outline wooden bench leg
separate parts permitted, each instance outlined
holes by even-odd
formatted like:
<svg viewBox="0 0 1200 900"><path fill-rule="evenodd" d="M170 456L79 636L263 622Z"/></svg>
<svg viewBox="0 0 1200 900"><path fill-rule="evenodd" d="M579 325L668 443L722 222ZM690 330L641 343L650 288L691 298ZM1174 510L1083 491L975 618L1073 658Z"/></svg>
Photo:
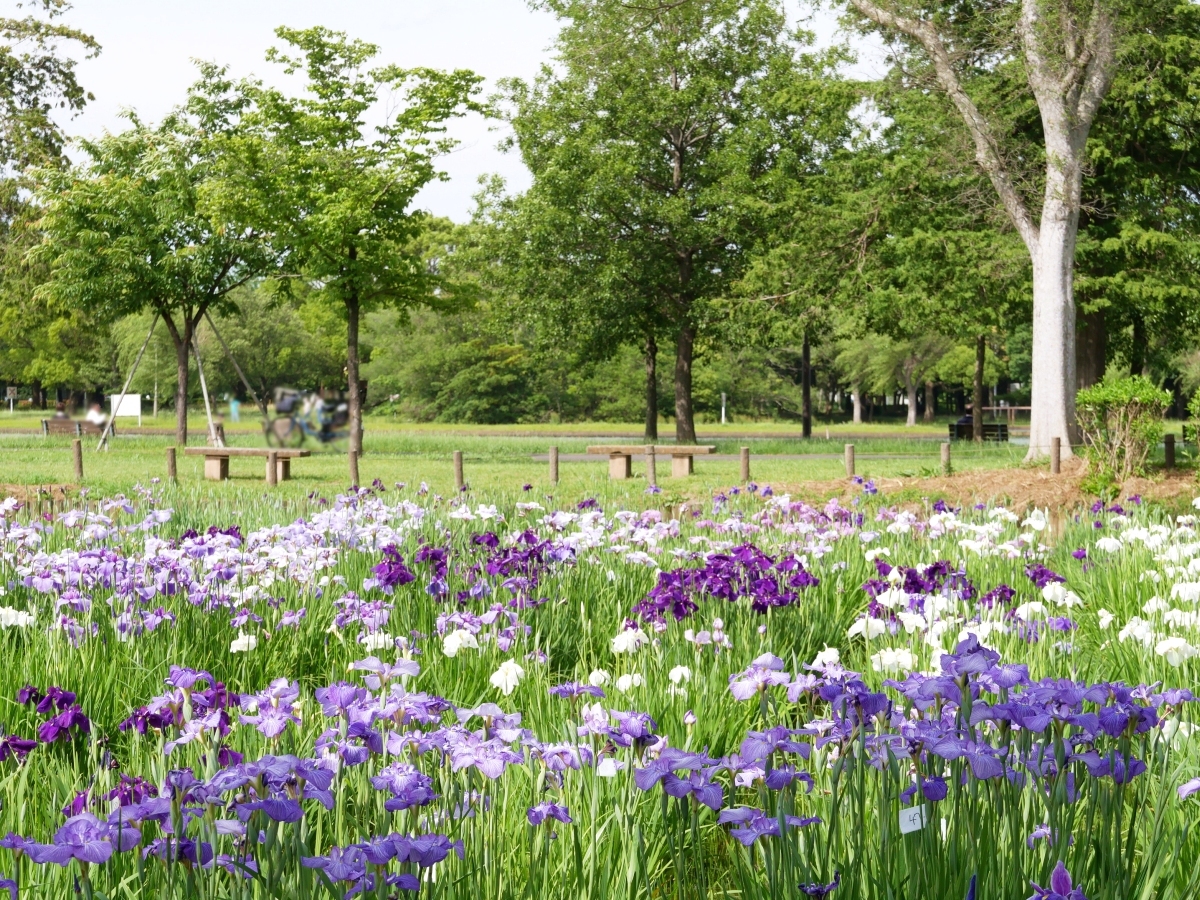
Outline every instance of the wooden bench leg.
<svg viewBox="0 0 1200 900"><path fill-rule="evenodd" d="M206 480L227 480L229 476L229 458L226 456L206 456L204 464L204 472Z"/></svg>
<svg viewBox="0 0 1200 900"><path fill-rule="evenodd" d="M678 455L672 457L672 477L686 477L692 475L694 471L693 462L693 456L689 455L684 456Z"/></svg>
<svg viewBox="0 0 1200 900"><path fill-rule="evenodd" d="M278 459L278 481L291 480L290 467L291 459L288 457L282 457Z"/></svg>
<svg viewBox="0 0 1200 900"><path fill-rule="evenodd" d="M612 454L610 457L610 478L614 480L622 480L629 479L632 475L631 456L627 454Z"/></svg>

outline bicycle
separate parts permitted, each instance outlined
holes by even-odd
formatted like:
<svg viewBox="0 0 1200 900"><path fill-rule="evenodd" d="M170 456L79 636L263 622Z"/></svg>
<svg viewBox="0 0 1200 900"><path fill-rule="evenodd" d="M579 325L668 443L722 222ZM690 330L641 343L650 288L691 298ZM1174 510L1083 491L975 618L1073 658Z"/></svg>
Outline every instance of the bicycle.
<svg viewBox="0 0 1200 900"><path fill-rule="evenodd" d="M276 417L270 420L265 432L268 445L283 448L300 448L309 437L323 444L349 439L349 430L344 428L349 422L349 404L341 399L327 399L315 393L303 393L289 389L277 389L275 396Z"/></svg>

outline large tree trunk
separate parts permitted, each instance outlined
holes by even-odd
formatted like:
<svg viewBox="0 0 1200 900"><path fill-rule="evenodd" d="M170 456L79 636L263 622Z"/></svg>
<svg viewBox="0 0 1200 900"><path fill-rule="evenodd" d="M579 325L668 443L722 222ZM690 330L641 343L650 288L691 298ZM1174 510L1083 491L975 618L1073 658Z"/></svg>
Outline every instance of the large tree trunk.
<svg viewBox="0 0 1200 900"><path fill-rule="evenodd" d="M976 340L976 351L973 384L972 415L972 439L976 442L982 442L983 436L984 377L986 356L986 345L985 336L979 335Z"/></svg>
<svg viewBox="0 0 1200 900"><path fill-rule="evenodd" d="M680 444L695 444L696 439L692 398L692 366L696 333L694 326L689 323L680 328L677 339L674 378L676 422L676 442Z"/></svg>
<svg viewBox="0 0 1200 900"><path fill-rule="evenodd" d="M906 366L904 371L905 379L905 387L907 404L906 427L915 427L917 416L918 394L917 383L913 376L912 368Z"/></svg>
<svg viewBox="0 0 1200 900"><path fill-rule="evenodd" d="M1130 359L1130 376L1137 376L1147 374L1146 357L1147 342L1144 318L1139 314L1134 314L1132 325L1132 337Z"/></svg>
<svg viewBox="0 0 1200 900"><path fill-rule="evenodd" d="M176 353L177 371L177 381L175 401L176 415L176 445L186 446L188 436L187 407L189 380L188 358L195 324L185 310L182 315L183 327L182 333L171 315L162 312L162 317L169 333Z"/></svg>
<svg viewBox="0 0 1200 900"><path fill-rule="evenodd" d="M851 389L852 413L852 424L861 424L863 420L862 409L862 399L859 386L854 384Z"/></svg>
<svg viewBox="0 0 1200 900"><path fill-rule="evenodd" d="M359 388L359 372L360 368L358 348L359 340L360 306L357 294L352 294L344 299L347 317L347 371L349 410L349 451L361 455L363 430L362 421L362 400Z"/></svg>
<svg viewBox="0 0 1200 900"><path fill-rule="evenodd" d="M935 383L932 381L926 381L925 386L925 405L923 419L924 423L929 424L933 423L935 418L936 394Z"/></svg>
<svg viewBox="0 0 1200 900"><path fill-rule="evenodd" d="M1048 454L1053 438L1060 437L1062 456L1069 456L1074 430L1077 377L1075 367L1075 310L1073 298L1073 270L1078 220L1078 209L1073 213L1060 203L1051 202L1044 208L1036 252L1033 259L1033 326L1031 418L1029 459Z"/></svg>
<svg viewBox="0 0 1200 900"><path fill-rule="evenodd" d="M809 339L806 332L802 343L801 366L802 398L802 438L811 438L812 432L812 414L811 391L812 374L811 363L811 352Z"/></svg>
<svg viewBox="0 0 1200 900"><path fill-rule="evenodd" d="M645 439L647 443L652 443L658 440L658 413L657 368L657 345L654 335L648 335L645 351L646 384L645 391Z"/></svg>
<svg viewBox="0 0 1200 900"><path fill-rule="evenodd" d="M1097 310L1076 317L1080 324L1077 334L1076 347L1076 358L1077 388L1082 389L1100 382L1105 374L1107 362L1106 356L1107 342L1105 314L1103 310Z"/></svg>

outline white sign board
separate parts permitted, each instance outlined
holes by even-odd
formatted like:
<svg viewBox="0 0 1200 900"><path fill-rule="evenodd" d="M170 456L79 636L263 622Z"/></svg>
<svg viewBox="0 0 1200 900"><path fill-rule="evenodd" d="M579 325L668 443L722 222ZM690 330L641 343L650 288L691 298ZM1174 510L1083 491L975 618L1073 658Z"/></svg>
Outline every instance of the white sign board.
<svg viewBox="0 0 1200 900"><path fill-rule="evenodd" d="M141 408L142 396L135 394L126 394L122 395L109 395L111 415L114 418L120 417L137 418L139 426L141 425L142 412Z"/></svg>

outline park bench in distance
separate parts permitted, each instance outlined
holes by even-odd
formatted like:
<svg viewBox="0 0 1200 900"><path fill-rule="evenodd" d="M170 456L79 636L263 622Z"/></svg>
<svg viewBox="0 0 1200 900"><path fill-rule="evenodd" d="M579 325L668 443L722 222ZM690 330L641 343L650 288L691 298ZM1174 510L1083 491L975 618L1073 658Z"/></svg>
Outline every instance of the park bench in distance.
<svg viewBox="0 0 1200 900"><path fill-rule="evenodd" d="M56 435L67 435L75 437L89 436L100 437L104 430L103 426L91 422L66 419L42 419L41 423L43 436ZM109 432L110 436L115 436L115 428L110 428Z"/></svg>
<svg viewBox="0 0 1200 900"><path fill-rule="evenodd" d="M990 442L1008 442L1010 437L1007 423L983 423L983 440ZM952 422L949 426L949 440L973 440L973 427L971 423L962 424Z"/></svg>
<svg viewBox="0 0 1200 900"><path fill-rule="evenodd" d="M269 454L274 454L277 461L277 470L276 481L290 480L290 465L293 458L309 457L312 451L305 449L284 449L274 450L262 448L190 447L183 450L186 456L204 456L204 471L206 480L227 480L229 476L229 457L259 457L266 460L266 466L270 465ZM271 481L268 471L265 476L267 481Z"/></svg>
<svg viewBox="0 0 1200 900"><path fill-rule="evenodd" d="M587 447L587 454L610 456L610 478L618 480L631 478L632 472L631 459L633 455L644 455L649 445L600 445ZM654 445L655 456L670 456L672 460L672 477L683 477L693 474L694 469L693 460L694 455L706 455L715 453L715 445Z"/></svg>

